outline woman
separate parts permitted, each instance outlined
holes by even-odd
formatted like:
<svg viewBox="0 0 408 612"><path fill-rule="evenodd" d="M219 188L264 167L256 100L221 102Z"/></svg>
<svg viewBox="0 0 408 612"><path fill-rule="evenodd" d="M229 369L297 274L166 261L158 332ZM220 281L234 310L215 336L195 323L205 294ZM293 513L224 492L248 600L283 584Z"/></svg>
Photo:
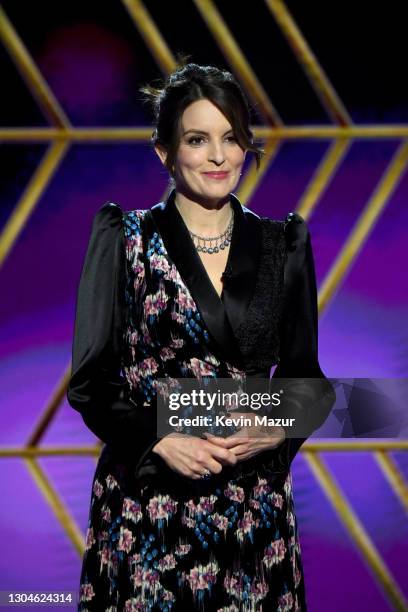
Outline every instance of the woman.
<svg viewBox="0 0 408 612"><path fill-rule="evenodd" d="M234 194L248 150L256 155L258 166L262 151L253 144L248 105L240 88L230 72L190 63L174 72L161 89L142 88L155 107L156 125L153 140L156 153L173 178L169 197L149 210L122 211L118 205L108 202L96 214L78 291L71 377L67 394L70 405L80 412L86 425L105 443L94 477L78 610L229 610L306 610L304 581L292 494L290 464L304 438L289 438L287 428L275 427L272 434L249 435L247 429L225 436L208 433L200 438L187 433L158 436L155 405L159 379L204 378L232 378L243 381L254 377L269 378L271 366L278 364L273 377L307 376L326 380L318 364L316 287L310 236L304 219L291 212L283 222L262 218L243 206ZM289 397L302 415L312 406L301 402L302 393L294 386ZM315 409L311 417L314 429L322 422L324 411Z"/></svg>

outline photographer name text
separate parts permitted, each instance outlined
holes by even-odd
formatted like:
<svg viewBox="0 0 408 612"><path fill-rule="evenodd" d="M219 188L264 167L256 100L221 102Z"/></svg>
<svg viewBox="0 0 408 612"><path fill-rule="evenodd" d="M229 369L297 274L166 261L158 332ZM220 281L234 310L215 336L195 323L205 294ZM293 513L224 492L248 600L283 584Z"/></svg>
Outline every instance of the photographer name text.
<svg viewBox="0 0 408 612"><path fill-rule="evenodd" d="M295 418L273 418L265 416L256 415L252 418L242 416L238 417L229 417L225 415L207 416L197 416L190 418L174 415L168 418L169 426L176 427L210 427L214 426L221 427L252 427L256 426L269 427L292 427L295 422Z"/></svg>

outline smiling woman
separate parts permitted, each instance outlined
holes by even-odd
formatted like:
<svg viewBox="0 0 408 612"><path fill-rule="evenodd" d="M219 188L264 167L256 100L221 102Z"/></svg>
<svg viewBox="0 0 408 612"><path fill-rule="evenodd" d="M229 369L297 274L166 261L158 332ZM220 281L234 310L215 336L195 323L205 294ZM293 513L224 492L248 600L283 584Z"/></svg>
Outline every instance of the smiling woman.
<svg viewBox="0 0 408 612"><path fill-rule="evenodd" d="M221 111L209 99L201 99L190 104L184 111L180 120L180 137L178 149L173 166L173 176L177 186L176 206L185 221L196 246L207 273L218 295L222 297L223 285L221 279L227 263L233 223L233 212L229 202L229 193L233 191L239 179L246 152L238 143L233 134L233 128ZM162 145L156 144L155 149L162 162L166 164L168 152Z"/></svg>
<svg viewBox="0 0 408 612"><path fill-rule="evenodd" d="M202 73L206 70L206 78L201 80L190 64L178 72L178 80L170 80L169 86L160 92L148 86L142 89L157 110L157 100L160 99L160 113L157 117L157 126L152 138L155 150L172 177L172 185L177 187L176 205L189 230L210 281L220 298L223 292L222 275L226 268L233 223L233 212L229 203L229 193L235 189L240 177L247 150L255 154L258 168L263 151L253 143L253 135L249 127L250 112L245 98L238 84L228 72L208 67L201 67ZM174 117L170 128L166 123L166 117Z"/></svg>
<svg viewBox="0 0 408 612"><path fill-rule="evenodd" d="M234 189L239 179L246 152L240 145L234 135L233 128L223 113L209 99L201 99L189 105L183 113L181 120L181 135L178 150L173 167L173 175L177 185L178 195L178 203L184 201L188 207L186 200L200 201L206 203L206 207L217 211L225 203L220 198L225 199L228 193ZM162 145L156 144L155 149L164 164L166 163L167 151Z"/></svg>
<svg viewBox="0 0 408 612"><path fill-rule="evenodd" d="M184 110L198 102L210 102L219 112L209 110L208 120L216 116L220 129L226 132L216 134L224 138L230 134L243 151L250 151L255 155L258 169L264 151L254 143L250 126L250 110L246 99L238 83L232 74L212 66L198 66L194 64L188 64L171 75L163 88L156 88L150 85L140 88L147 102L151 103L155 116L156 126L152 136L153 145L162 149L162 158L171 176L174 177L174 163L179 151L179 146L186 143L192 147L205 143L214 127L212 123L207 123L208 128L194 123L194 110L190 109L183 122ZM218 168L207 167L208 172ZM190 139L186 136L190 132ZM174 180L170 183L175 186Z"/></svg>
<svg viewBox="0 0 408 612"><path fill-rule="evenodd" d="M284 418L279 426L261 423L258 437L245 434L250 420L244 413L229 437L219 436L208 422L208 431L198 438L185 427L180 433L158 436L156 406L161 379L233 379L242 384L253 378L269 378L271 367L277 363L276 376L324 377L317 358L317 296L310 236L303 218L291 212L283 222L260 217L244 206L234 194L247 152L254 153L258 163L263 152L253 144L247 103L233 75L216 67L188 64L172 73L161 89L145 88L157 116L152 146L171 175L172 188L167 199L146 210L123 211L116 203L106 203L96 214L78 291L71 378L68 389L68 403L80 412L87 426L106 443L94 475L85 553L81 572L79 611L125 610L232 611L279 610L305 612L306 606L303 573L293 498L290 465L300 443L287 438ZM309 396L307 406L293 400L300 416L314 405ZM320 426L320 414L313 415L315 429Z"/></svg>

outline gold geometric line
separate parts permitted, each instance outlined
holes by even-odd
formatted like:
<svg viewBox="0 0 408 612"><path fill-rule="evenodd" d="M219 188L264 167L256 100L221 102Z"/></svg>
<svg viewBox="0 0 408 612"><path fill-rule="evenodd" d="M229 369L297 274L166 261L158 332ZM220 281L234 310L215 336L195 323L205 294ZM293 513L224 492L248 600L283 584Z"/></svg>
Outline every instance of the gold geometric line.
<svg viewBox="0 0 408 612"><path fill-rule="evenodd" d="M68 142L57 142L49 146L43 158L37 167L27 186L6 223L4 228L0 236L0 267L13 246L28 220L42 194L45 190L69 146Z"/></svg>
<svg viewBox="0 0 408 612"><path fill-rule="evenodd" d="M341 125L348 125L353 122L345 107L317 59L282 0L265 0L266 4L274 16L295 56L299 62L322 104L333 121Z"/></svg>
<svg viewBox="0 0 408 612"><path fill-rule="evenodd" d="M319 292L319 310L323 311L345 277L374 227L385 207L391 194L396 187L408 163L408 142L404 142L397 150L380 180L373 194L369 200L350 233L343 247L331 267L325 279Z"/></svg>
<svg viewBox="0 0 408 612"><path fill-rule="evenodd" d="M317 454L311 453L305 453L305 458L309 465L316 479L337 513L366 562L373 572L378 582L382 587L385 593L389 598L396 609L402 612L406 612L408 604L399 586L393 577L359 518L352 508L324 462Z"/></svg>
<svg viewBox="0 0 408 612"><path fill-rule="evenodd" d="M395 438L385 439L337 439L333 440L329 439L316 439L307 440L302 446L300 450L304 449L309 452L352 451L375 451L380 450L395 451L399 450L404 451L408 451L408 440Z"/></svg>
<svg viewBox="0 0 408 612"><path fill-rule="evenodd" d="M73 127L65 130L45 127L41 128L26 126L28 127L0 127L0 140L7 142L43 142L63 140L69 140L76 143L84 142L88 143L134 141L149 141L152 133L152 127L111 127L107 128L101 127ZM348 127L311 125L305 126L291 126L273 127L256 125L251 127L255 137L260 139L267 140L273 138L279 140L319 140L356 138L373 140L384 139L389 140L396 139L400 140L408 138L408 125L390 125L374 124Z"/></svg>
<svg viewBox="0 0 408 612"><path fill-rule="evenodd" d="M152 128L146 127L138 127L134 128L120 127L107 128L99 127L72 128L65 130L50 128L35 128L28 127L24 128L0 128L0 137L2 141L9 142L40 142L57 141L61 140L76 143L93 143L137 141L149 141L152 133Z"/></svg>
<svg viewBox="0 0 408 612"><path fill-rule="evenodd" d="M170 49L167 45L148 11L140 0L122 0L123 5L127 10L132 20L138 29L140 34L146 43L148 50L150 50L153 56L163 73L167 74L173 71L176 67L176 62Z"/></svg>
<svg viewBox="0 0 408 612"><path fill-rule="evenodd" d="M408 440L392 439L374 440L370 439L364 440L339 440L331 441L314 439L314 440L305 442L298 452L316 453L325 452L366 452L397 451L404 452L408 451ZM0 446L0 458L18 458L44 456L99 456L102 444L99 440L96 445L74 446L51 445L29 446Z"/></svg>
<svg viewBox="0 0 408 612"><path fill-rule="evenodd" d="M252 160L247 170L244 178L237 191L237 196L244 205L244 206L249 207L250 203L250 199L253 195L264 174L266 173L277 153L280 145L280 141L275 139L270 139L263 146L265 153L261 160L259 170L257 170L255 160Z"/></svg>
<svg viewBox="0 0 408 612"><path fill-rule="evenodd" d="M1 6L0 7L0 38L3 42L18 70L50 123L62 127L70 127L70 122L51 90L49 86L41 74L36 64L19 36Z"/></svg>
<svg viewBox="0 0 408 612"><path fill-rule="evenodd" d="M74 519L71 515L47 477L44 472L35 459L25 459L25 463L32 477L58 521L59 521L78 553L82 556L85 546L85 542L81 532Z"/></svg>
<svg viewBox="0 0 408 612"><path fill-rule="evenodd" d="M101 449L99 443L98 445L86 446L56 446L50 445L44 446L32 446L10 447L0 446L0 458L30 458L54 456L99 456Z"/></svg>
<svg viewBox="0 0 408 612"><path fill-rule="evenodd" d="M337 139L329 146L309 183L306 187L296 207L296 212L302 216L307 222L319 199L327 188L341 162L342 162L352 142L348 139Z"/></svg>
<svg viewBox="0 0 408 612"><path fill-rule="evenodd" d="M404 124L396 125L373 124L369 125L337 126L308 124L310 125L300 125L275 127L261 126L254 126L252 129L257 138L267 138L273 136L280 139L317 139L350 138L385 139L405 139L408 135L408 126Z"/></svg>
<svg viewBox="0 0 408 612"><path fill-rule="evenodd" d="M194 0L196 7L200 13L203 20L207 25L215 40L232 68L235 72L236 77L242 82L247 93L252 99L256 106L256 109L269 125L282 125L282 121L278 113L240 48L234 38L232 34L212 0Z"/></svg>
<svg viewBox="0 0 408 612"><path fill-rule="evenodd" d="M71 362L62 376L45 407L42 414L30 435L27 441L27 446L37 446L45 434L48 426L62 405L62 402L65 397L71 373Z"/></svg>
<svg viewBox="0 0 408 612"><path fill-rule="evenodd" d="M403 476L397 466L393 458L386 452L381 450L377 450L374 455L386 478L389 484L396 494L405 510L408 511L408 488Z"/></svg>

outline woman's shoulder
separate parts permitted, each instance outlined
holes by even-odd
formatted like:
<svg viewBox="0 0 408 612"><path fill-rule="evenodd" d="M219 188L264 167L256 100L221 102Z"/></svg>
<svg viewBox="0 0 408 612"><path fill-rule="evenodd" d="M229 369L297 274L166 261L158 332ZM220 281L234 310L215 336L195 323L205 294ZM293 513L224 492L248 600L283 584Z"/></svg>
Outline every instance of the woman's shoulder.
<svg viewBox="0 0 408 612"><path fill-rule="evenodd" d="M91 239L100 246L107 245L118 244L127 238L133 238L141 233L140 221L138 214L140 211L136 210L132 211L125 211L117 202L107 201L95 212L92 223Z"/></svg>
<svg viewBox="0 0 408 612"><path fill-rule="evenodd" d="M140 223L146 213L146 210L139 209L129 210L124 210L117 202L107 201L98 209L94 217L94 226L101 228L108 227L112 229L116 228L117 229L122 227L135 229Z"/></svg>
<svg viewBox="0 0 408 612"><path fill-rule="evenodd" d="M310 232L306 221L299 213L293 212L289 212L283 222L284 226L284 230L287 241L299 241L302 243L306 243Z"/></svg>
<svg viewBox="0 0 408 612"><path fill-rule="evenodd" d="M95 216L103 218L138 217L144 216L147 211L143 209L124 210L117 202L110 201L106 201L98 210Z"/></svg>
<svg viewBox="0 0 408 612"><path fill-rule="evenodd" d="M95 214L93 223L99 226L103 226L111 224L116 222L116 224L120 225L122 218L124 213L120 205L116 203L111 201L107 201L97 210Z"/></svg>
<svg viewBox="0 0 408 612"><path fill-rule="evenodd" d="M288 244L297 243L306 243L309 233L308 225L304 218L299 213L293 212L289 212L284 219L279 220L268 217L261 217L261 221L267 226L276 231L283 234Z"/></svg>
<svg viewBox="0 0 408 612"><path fill-rule="evenodd" d="M279 219L273 218L266 216L260 216L261 221L266 222L264 223L278 224L282 226L285 230L287 226L291 229L296 226L301 225L307 225L305 219L298 213L294 212L290 212L286 214L285 219Z"/></svg>

